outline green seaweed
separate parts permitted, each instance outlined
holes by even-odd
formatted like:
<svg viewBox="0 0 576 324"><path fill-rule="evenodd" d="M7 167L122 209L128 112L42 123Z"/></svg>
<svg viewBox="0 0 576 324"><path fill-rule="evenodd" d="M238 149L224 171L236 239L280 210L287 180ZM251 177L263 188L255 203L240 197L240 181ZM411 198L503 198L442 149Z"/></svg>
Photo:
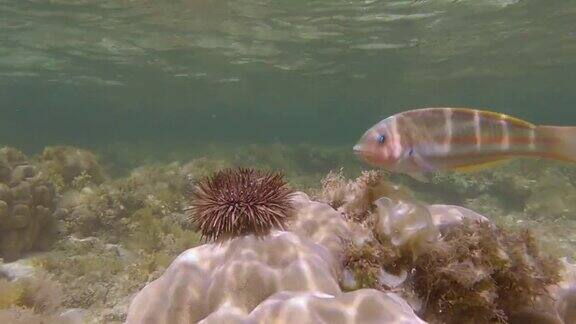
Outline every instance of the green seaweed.
<svg viewBox="0 0 576 324"><path fill-rule="evenodd" d="M544 296L550 298L546 290L547 285L558 283L560 266L556 259L539 253L535 239L527 232L513 233L493 228L490 224L482 222L468 222L448 228L443 235L443 240L429 251L418 257L414 265L414 289L426 303L426 318L438 319L447 323L456 323L464 319L473 323L506 322L508 317L534 304L537 298Z"/></svg>

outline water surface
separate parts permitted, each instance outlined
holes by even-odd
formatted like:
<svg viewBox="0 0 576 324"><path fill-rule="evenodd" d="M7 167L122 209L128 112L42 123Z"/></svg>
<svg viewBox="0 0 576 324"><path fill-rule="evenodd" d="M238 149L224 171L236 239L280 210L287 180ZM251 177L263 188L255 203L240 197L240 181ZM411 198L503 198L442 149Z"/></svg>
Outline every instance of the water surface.
<svg viewBox="0 0 576 324"><path fill-rule="evenodd" d="M2 0L0 4L0 135L3 143L34 152L49 144L72 144L96 149L120 143L125 146L147 142L149 156L159 155L155 148L193 151L196 144L217 143L236 145L270 142L351 146L366 128L382 118L405 109L424 106L473 106L511 113L537 123L576 124L575 104L576 64L576 1L512 0L347 1L339 0L296 1L254 0L189 0L185 1L119 0Z"/></svg>

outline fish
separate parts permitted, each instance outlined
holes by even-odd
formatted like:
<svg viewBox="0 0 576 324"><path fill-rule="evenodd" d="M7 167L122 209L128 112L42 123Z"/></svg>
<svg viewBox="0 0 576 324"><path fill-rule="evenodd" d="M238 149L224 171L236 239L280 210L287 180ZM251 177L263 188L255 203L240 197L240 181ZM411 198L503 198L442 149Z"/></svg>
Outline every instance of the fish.
<svg viewBox="0 0 576 324"><path fill-rule="evenodd" d="M385 118L367 130L353 148L354 153L370 165L383 168L391 172L407 174L418 180L427 182L430 174L447 171L462 172L473 172L483 170L518 157L526 157L552 159L576 163L576 126L539 126L509 115L486 110L467 108L432 107L409 110Z"/></svg>

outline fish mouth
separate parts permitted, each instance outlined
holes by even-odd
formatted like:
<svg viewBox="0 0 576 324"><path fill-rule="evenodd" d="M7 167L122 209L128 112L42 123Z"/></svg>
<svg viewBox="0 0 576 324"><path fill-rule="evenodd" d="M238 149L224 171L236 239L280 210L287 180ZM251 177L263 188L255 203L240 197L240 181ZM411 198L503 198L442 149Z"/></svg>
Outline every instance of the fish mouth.
<svg viewBox="0 0 576 324"><path fill-rule="evenodd" d="M357 144L353 146L353 151L356 156L361 160L373 166L378 166L377 160L377 156L373 155L371 151L366 149L366 147L361 144Z"/></svg>

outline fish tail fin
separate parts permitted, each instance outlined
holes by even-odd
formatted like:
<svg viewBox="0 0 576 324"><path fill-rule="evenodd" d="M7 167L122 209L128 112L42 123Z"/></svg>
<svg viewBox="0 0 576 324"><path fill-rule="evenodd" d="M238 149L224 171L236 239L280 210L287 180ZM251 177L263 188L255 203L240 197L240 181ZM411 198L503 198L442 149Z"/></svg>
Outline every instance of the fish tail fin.
<svg viewBox="0 0 576 324"><path fill-rule="evenodd" d="M576 127L566 126L538 126L536 129L540 144L543 143L543 157L551 158L569 162L576 163Z"/></svg>

